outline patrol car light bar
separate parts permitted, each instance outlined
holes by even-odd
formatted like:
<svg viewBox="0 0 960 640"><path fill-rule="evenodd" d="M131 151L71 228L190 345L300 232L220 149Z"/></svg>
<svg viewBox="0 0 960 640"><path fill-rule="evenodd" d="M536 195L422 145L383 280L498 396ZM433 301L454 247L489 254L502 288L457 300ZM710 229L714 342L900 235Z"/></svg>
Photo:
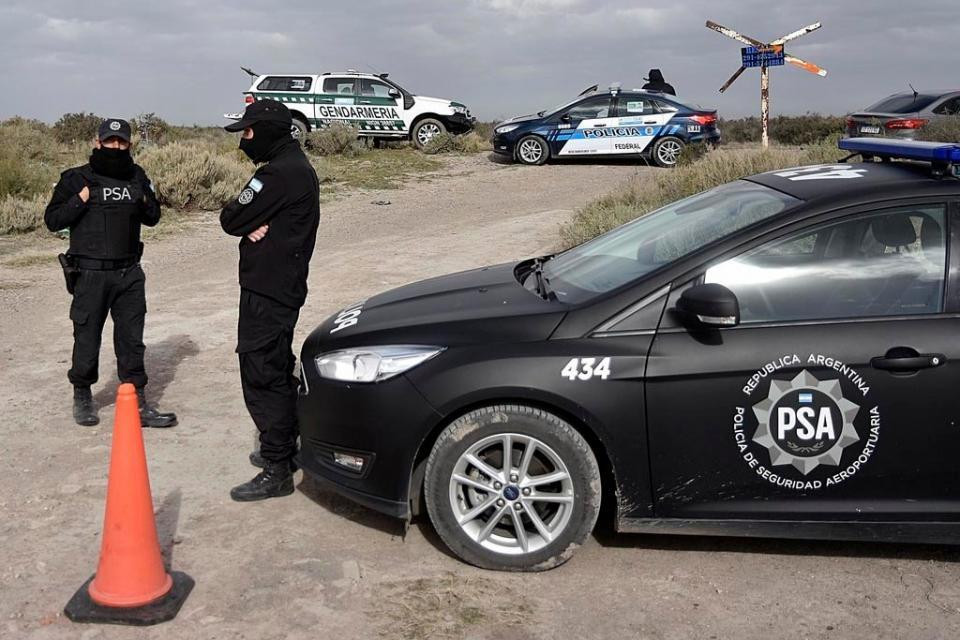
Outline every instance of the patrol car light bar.
<svg viewBox="0 0 960 640"><path fill-rule="evenodd" d="M960 164L960 144L952 143L881 139L877 138L847 138L839 140L838 145L840 149L856 153L866 157L878 157L892 159L914 160L933 163L935 170L943 170L952 167L954 175L957 175Z"/></svg>

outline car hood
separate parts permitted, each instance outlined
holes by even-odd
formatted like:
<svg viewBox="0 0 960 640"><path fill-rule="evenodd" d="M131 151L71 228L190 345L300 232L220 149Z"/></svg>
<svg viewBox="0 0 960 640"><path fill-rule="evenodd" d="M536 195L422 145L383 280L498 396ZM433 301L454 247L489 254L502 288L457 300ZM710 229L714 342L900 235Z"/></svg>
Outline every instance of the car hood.
<svg viewBox="0 0 960 640"><path fill-rule="evenodd" d="M535 114L530 114L511 118L497 124L497 127L508 124L515 124L540 120L542 117Z"/></svg>
<svg viewBox="0 0 960 640"><path fill-rule="evenodd" d="M449 107L452 101L448 99L444 99L433 97L416 95L415 100L420 103L440 105L444 107Z"/></svg>
<svg viewBox="0 0 960 640"><path fill-rule="evenodd" d="M316 352L349 346L384 344L434 344L440 346L451 346L480 343L537 341L547 339L565 315L566 305L554 300L544 300L522 286L514 275L516 263L508 263L438 277L409 284L374 296L363 302L348 307L327 319L310 335L304 346L305 353L310 349Z"/></svg>

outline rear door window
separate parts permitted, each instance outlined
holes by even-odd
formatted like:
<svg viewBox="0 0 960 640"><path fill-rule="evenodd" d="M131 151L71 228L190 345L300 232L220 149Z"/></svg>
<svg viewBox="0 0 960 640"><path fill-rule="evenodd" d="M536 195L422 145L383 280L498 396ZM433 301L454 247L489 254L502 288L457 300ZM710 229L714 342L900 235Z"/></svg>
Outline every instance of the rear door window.
<svg viewBox="0 0 960 640"><path fill-rule="evenodd" d="M325 77L323 83L323 94L329 94L353 96L355 93L355 78L333 77Z"/></svg>
<svg viewBox="0 0 960 640"><path fill-rule="evenodd" d="M306 92L310 91L312 84L312 78L299 76L269 76L261 81L257 86L257 90L264 91L301 92Z"/></svg>

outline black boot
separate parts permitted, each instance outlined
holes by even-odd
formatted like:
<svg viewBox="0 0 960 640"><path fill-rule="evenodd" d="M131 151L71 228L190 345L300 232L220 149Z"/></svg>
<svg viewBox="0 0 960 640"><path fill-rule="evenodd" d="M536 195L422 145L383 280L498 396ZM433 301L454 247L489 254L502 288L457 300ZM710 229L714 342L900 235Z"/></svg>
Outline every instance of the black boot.
<svg viewBox="0 0 960 640"><path fill-rule="evenodd" d="M261 500L289 495L294 492L294 486L293 475L288 462L273 463L265 461L266 465L261 472L250 481L235 487L230 491L231 498L235 501L244 502Z"/></svg>
<svg viewBox="0 0 960 640"><path fill-rule="evenodd" d="M249 460L252 466L263 469L266 466L267 462L262 456L259 450L254 450L249 456ZM292 472L296 472L299 468L295 461L291 458L289 463Z"/></svg>
<svg viewBox="0 0 960 640"><path fill-rule="evenodd" d="M74 392L73 416L77 424L83 426L94 426L99 424L99 418L94 404L90 387L85 387L75 386Z"/></svg>
<svg viewBox="0 0 960 640"><path fill-rule="evenodd" d="M176 414L171 412L160 412L153 406L146 401L143 388L136 388L139 410L142 427L166 428L176 426L178 423Z"/></svg>

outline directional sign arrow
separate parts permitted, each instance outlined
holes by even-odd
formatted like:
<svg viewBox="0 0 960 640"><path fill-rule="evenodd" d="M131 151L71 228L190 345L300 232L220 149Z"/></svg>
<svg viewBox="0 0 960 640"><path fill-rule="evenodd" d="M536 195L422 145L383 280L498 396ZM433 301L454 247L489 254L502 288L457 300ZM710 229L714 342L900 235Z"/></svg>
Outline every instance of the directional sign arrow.
<svg viewBox="0 0 960 640"><path fill-rule="evenodd" d="M723 26L717 23L708 20L706 23L706 27L733 39L748 45L758 47L763 47L767 44L758 40L745 36L734 30Z"/></svg>
<svg viewBox="0 0 960 640"><path fill-rule="evenodd" d="M817 22L802 28L775 40L770 43L772 45L783 44L818 29L822 26L820 22Z"/></svg>
<svg viewBox="0 0 960 640"><path fill-rule="evenodd" d="M719 92L722 93L746 70L746 67L742 66L720 87Z"/></svg>
<svg viewBox="0 0 960 640"><path fill-rule="evenodd" d="M799 68L822 77L827 76L827 70L820 67L812 63L803 60L794 56L788 55L784 56L785 61Z"/></svg>

